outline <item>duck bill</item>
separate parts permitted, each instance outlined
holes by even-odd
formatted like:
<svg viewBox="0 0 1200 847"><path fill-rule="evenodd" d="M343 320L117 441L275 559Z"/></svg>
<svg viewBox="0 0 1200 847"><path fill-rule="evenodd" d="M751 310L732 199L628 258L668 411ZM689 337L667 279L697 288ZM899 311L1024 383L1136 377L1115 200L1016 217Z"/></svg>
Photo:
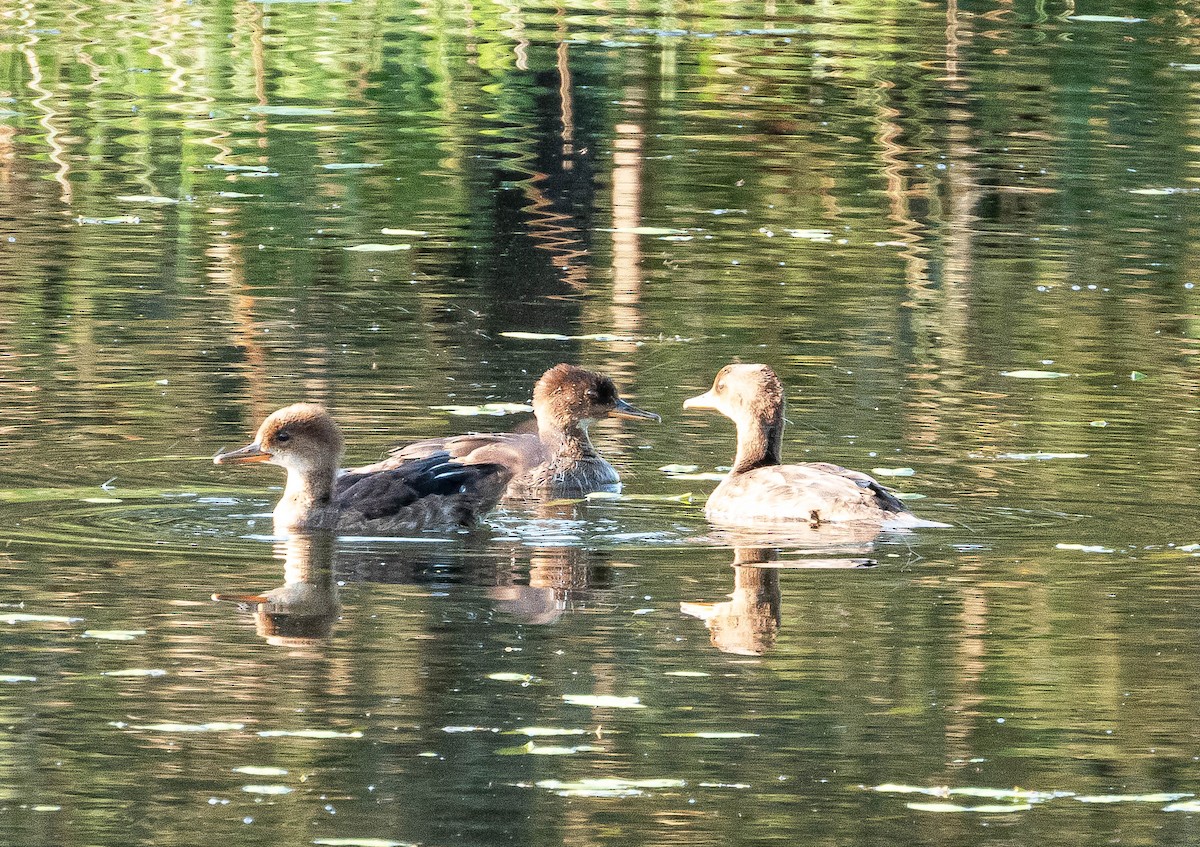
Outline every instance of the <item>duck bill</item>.
<svg viewBox="0 0 1200 847"><path fill-rule="evenodd" d="M261 604L269 602L270 598L263 595L243 594L213 593L211 596L212 600L220 602L234 602L248 604Z"/></svg>
<svg viewBox="0 0 1200 847"><path fill-rule="evenodd" d="M657 422L661 422L661 418L658 414L640 409L630 404L623 400L618 399L613 409L609 414L613 417L628 419L640 419L651 420Z"/></svg>
<svg viewBox="0 0 1200 847"><path fill-rule="evenodd" d="M713 396L711 391L685 400L683 404L683 409L711 410L716 411L718 408L716 404L716 400Z"/></svg>
<svg viewBox="0 0 1200 847"><path fill-rule="evenodd" d="M213 459L214 464L234 464L267 462L272 458L272 454L262 450L258 443L252 443L241 448L227 452L217 454Z"/></svg>

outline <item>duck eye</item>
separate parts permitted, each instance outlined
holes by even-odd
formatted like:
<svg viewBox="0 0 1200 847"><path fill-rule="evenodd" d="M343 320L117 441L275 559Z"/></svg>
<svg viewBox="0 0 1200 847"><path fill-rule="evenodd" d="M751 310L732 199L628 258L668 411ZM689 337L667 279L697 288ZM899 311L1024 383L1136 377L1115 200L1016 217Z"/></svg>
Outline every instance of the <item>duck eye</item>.
<svg viewBox="0 0 1200 847"><path fill-rule="evenodd" d="M285 430L277 433L274 440L278 443L286 443L290 441L291 437L290 433Z"/></svg>

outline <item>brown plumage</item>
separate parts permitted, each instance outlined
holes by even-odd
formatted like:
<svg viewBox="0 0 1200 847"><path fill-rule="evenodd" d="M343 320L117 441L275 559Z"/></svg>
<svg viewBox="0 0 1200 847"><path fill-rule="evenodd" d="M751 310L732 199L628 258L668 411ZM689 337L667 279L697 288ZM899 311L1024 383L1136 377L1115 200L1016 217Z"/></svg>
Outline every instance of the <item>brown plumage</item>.
<svg viewBox="0 0 1200 847"><path fill-rule="evenodd" d="M782 465L781 452L785 403L782 383L770 367L759 364L731 364L719 371L709 392L685 401L684 408L716 410L732 419L738 427L737 452L732 470L707 499L706 516L715 523L744 524L779 521L803 521L815 526L831 522L910 523L917 521L898 498L866 474L823 462Z"/></svg>
<svg viewBox="0 0 1200 847"><path fill-rule="evenodd" d="M659 421L659 416L632 406L620 398L614 383L609 377L567 364L559 364L545 372L534 387L533 405L537 426L537 432L481 433L424 440L397 449L382 462L362 468L357 472L371 472L404 466L437 453L445 453L455 460L467 463L492 463L508 468L512 475L507 494L513 497L557 496L620 488L620 479L615 468L598 454L588 436L588 426L606 416Z"/></svg>
<svg viewBox="0 0 1200 847"><path fill-rule="evenodd" d="M276 411L263 422L252 445L214 456L216 464L267 462L285 467L288 475L285 490L273 513L276 535L299 530L326 530L344 534L359 533L395 534L430 529L447 529L469 525L497 504L512 474L506 467L494 463L455 461L445 452L432 452L419 461L373 471L339 472L344 441L340 429L325 409L313 404L296 404Z"/></svg>

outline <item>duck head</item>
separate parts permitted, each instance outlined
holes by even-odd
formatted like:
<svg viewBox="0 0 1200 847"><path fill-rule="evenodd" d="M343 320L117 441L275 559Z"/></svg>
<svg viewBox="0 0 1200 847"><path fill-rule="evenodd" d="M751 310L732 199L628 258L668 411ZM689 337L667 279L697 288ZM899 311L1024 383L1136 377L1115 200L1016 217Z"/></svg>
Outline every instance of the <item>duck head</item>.
<svg viewBox="0 0 1200 847"><path fill-rule="evenodd" d="M769 418L781 413L784 405L784 393L781 381L769 366L761 364L730 364L719 371L710 390L704 394L684 400L684 408L717 411L734 420Z"/></svg>
<svg viewBox="0 0 1200 847"><path fill-rule="evenodd" d="M736 423L738 432L738 448L733 472L748 471L760 466L780 464L785 403L783 385L770 366L759 364L730 364L719 370L710 391L684 401L684 408L716 411L730 418Z"/></svg>
<svg viewBox="0 0 1200 847"><path fill-rule="evenodd" d="M568 364L559 364L544 373L534 387L533 406L540 425L548 425L563 430L581 426L585 428L590 424L607 416L631 419L661 420L659 415L639 409L621 399L614 383L609 377Z"/></svg>
<svg viewBox="0 0 1200 847"><path fill-rule="evenodd" d="M215 464L237 464L267 462L278 465L305 476L331 469L335 471L339 465L344 443L341 431L328 412L320 405L301 403L280 409L266 418L258 429L254 442L239 449L217 454L214 458Z"/></svg>

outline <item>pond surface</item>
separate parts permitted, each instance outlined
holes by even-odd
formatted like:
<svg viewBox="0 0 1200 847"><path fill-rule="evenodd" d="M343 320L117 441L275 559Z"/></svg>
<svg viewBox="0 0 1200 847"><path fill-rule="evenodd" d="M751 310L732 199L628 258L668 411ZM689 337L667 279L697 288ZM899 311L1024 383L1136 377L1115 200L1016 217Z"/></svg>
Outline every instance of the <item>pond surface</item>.
<svg viewBox="0 0 1200 847"><path fill-rule="evenodd" d="M17 845L384 844L1195 844L1200 777L1197 689L1200 292L1195 289L1200 210L1200 60L1193 3L1073 3L241 2L0 2L0 648L0 843ZM270 410L301 399L327 404L346 428L351 465L418 437L514 427L522 418L457 415L444 407L525 402L539 373L562 360L601 370L664 423L601 422L593 438L624 476L625 498L504 507L473 532L406 539L272 540L268 513L283 481L275 469L214 468L212 453L241 443ZM680 409L733 359L773 364L790 392L784 456L877 471L921 515L951 526L869 538L753 540L709 529L701 504L735 447L729 421Z"/></svg>

